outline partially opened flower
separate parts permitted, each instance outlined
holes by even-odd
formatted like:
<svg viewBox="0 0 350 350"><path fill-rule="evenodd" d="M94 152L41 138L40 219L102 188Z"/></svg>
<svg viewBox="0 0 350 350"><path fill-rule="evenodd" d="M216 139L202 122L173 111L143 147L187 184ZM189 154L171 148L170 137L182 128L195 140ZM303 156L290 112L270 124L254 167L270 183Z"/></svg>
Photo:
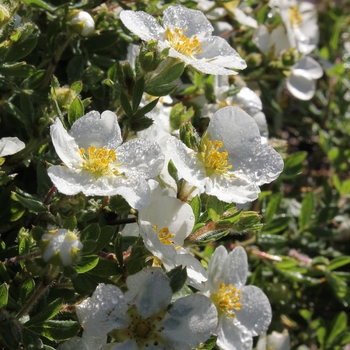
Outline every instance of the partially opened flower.
<svg viewBox="0 0 350 350"><path fill-rule="evenodd" d="M199 151L197 152L187 147L179 140L173 137L168 140L168 150L173 162L177 169L179 176L208 194L226 202L245 203L256 199L260 191L259 186L272 181L277 178L283 169L283 161L281 156L270 146L262 144L258 126L252 117L239 108L235 107L224 107L216 112L211 118L206 134L202 138Z"/></svg>
<svg viewBox="0 0 350 350"><path fill-rule="evenodd" d="M209 297L217 307L219 320L216 334L218 335L217 344L220 348L227 350L251 350L253 344L252 337L260 334L266 331L271 321L272 313L270 304L265 294L257 286L245 286L248 272L248 264L246 252L243 247L237 247L228 254L226 250L223 246L219 246L215 251L211 258L208 268L208 278L203 293Z"/></svg>
<svg viewBox="0 0 350 350"><path fill-rule="evenodd" d="M143 209L139 212L139 217L140 231L147 249L157 258L158 262L163 264L168 271L178 265L186 266L188 277L187 283L198 289L202 288L201 283L206 280L206 272L200 262L191 255L186 249L182 248L184 241L192 231L194 224L194 215L191 206L174 197L163 196L151 203L147 208Z"/></svg>
<svg viewBox="0 0 350 350"><path fill-rule="evenodd" d="M77 315L86 333L92 336L103 336L109 333L116 342L104 346L100 349L149 349L153 348L181 350L194 348L209 338L217 326L217 313L215 307L206 296L198 294L193 294L179 299L169 308L173 294L170 285L170 279L158 268L146 268L135 274L128 277L126 283L128 290L124 295L118 287L111 285L100 284L92 296L83 301L77 308Z"/></svg>
<svg viewBox="0 0 350 350"><path fill-rule="evenodd" d="M275 6L277 8L286 27L287 33L291 46L297 48L298 51L303 54L309 54L317 46L319 39L319 29L317 23L317 11L314 4L308 1L299 0L272 0L270 3L271 6Z"/></svg>
<svg viewBox="0 0 350 350"><path fill-rule="evenodd" d="M65 229L55 229L57 230L52 230L42 235L40 243L40 247L42 252L42 257L44 261L58 265L65 266L69 266L76 262L79 252L83 247L83 246L75 232Z"/></svg>
<svg viewBox="0 0 350 350"><path fill-rule="evenodd" d="M101 116L98 112L92 111L79 119L73 124L69 133L65 130L60 120L57 118L51 128L51 135L53 144L58 155L66 166L51 166L48 170L48 174L59 192L69 195L73 195L82 192L87 196L98 195L105 196L122 195L132 207L139 209L149 204L151 194L147 179L157 177L163 166L164 158L158 144L147 140L134 139L122 144L121 132L115 114L110 111L103 112Z"/></svg>
<svg viewBox="0 0 350 350"><path fill-rule="evenodd" d="M294 67L293 65L291 72L286 81L286 86L292 95L301 100L310 100L314 96L316 89L316 81L314 80L321 78L323 74L323 70L320 64L312 58L308 56L302 58Z"/></svg>
<svg viewBox="0 0 350 350"><path fill-rule="evenodd" d="M199 11L180 6L171 6L164 10L162 26L153 16L141 11L122 11L120 17L125 26L132 32L140 37L143 41L158 40L158 44L160 51L169 47L169 56L177 58L201 72L209 74L229 75L238 74L231 69L242 69L246 68L246 63L232 47L223 39L219 37L210 35L214 29L203 13Z"/></svg>

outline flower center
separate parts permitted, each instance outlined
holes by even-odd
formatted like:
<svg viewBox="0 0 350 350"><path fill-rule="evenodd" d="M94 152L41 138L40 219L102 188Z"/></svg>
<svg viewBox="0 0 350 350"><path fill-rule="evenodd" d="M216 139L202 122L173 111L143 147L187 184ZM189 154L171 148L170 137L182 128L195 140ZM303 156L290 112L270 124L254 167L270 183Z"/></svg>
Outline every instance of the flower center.
<svg viewBox="0 0 350 350"><path fill-rule="evenodd" d="M214 295L214 298L216 303L222 312L223 312L229 317L235 317L235 311L240 311L242 304L238 301L240 301L242 294L241 290L235 288L231 283L227 286L223 283L222 283L219 290L218 294Z"/></svg>
<svg viewBox="0 0 350 350"><path fill-rule="evenodd" d="M105 148L99 148L99 149L94 146L87 148L87 154L84 148L80 148L80 154L84 161L83 161L82 165L82 169L87 170L94 174L96 178L103 176L117 175L118 171L117 167L121 165L121 163L115 163L117 158L115 150L109 150Z"/></svg>
<svg viewBox="0 0 350 350"><path fill-rule="evenodd" d="M161 243L167 245L173 245L175 241L169 240L175 236L175 234L169 233L169 228L167 227L165 227L158 231L158 237ZM157 225L153 226L153 230L156 231L157 231Z"/></svg>
<svg viewBox="0 0 350 350"><path fill-rule="evenodd" d="M228 158L228 153L225 149L221 152L218 150L223 147L222 141L214 140L213 142L209 140L204 140L204 137L202 140L202 152L200 152L200 156L202 161L207 169L221 174L225 174L230 169L232 169L232 165L228 165L227 156Z"/></svg>
<svg viewBox="0 0 350 350"><path fill-rule="evenodd" d="M192 56L201 52L200 43L196 35L191 38L185 37L185 29L176 28L172 31L169 27L166 30L165 35L166 39L169 43L172 48L184 55L188 57L194 57Z"/></svg>
<svg viewBox="0 0 350 350"><path fill-rule="evenodd" d="M297 6L295 6L288 9L289 14L289 18L291 23L294 28L300 28L302 23L302 16Z"/></svg>

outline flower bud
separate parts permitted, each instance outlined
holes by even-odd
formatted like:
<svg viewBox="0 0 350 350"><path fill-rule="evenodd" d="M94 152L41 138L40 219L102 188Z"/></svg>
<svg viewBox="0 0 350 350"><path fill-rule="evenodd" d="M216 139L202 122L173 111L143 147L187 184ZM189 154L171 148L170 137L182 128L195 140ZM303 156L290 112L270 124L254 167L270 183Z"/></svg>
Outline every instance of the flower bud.
<svg viewBox="0 0 350 350"><path fill-rule="evenodd" d="M11 15L9 11L4 5L0 5L0 28L7 24L10 20L11 19Z"/></svg>
<svg viewBox="0 0 350 350"><path fill-rule="evenodd" d="M248 66L251 67L257 67L261 65L262 61L262 55L259 53L249 53L251 54L247 55L245 59Z"/></svg>
<svg viewBox="0 0 350 350"><path fill-rule="evenodd" d="M62 87L55 89L56 96L57 98L57 102L60 108L63 109L69 109L69 107L75 98L76 98L77 94L76 92L68 87Z"/></svg>
<svg viewBox="0 0 350 350"><path fill-rule="evenodd" d="M77 259L79 255L79 251L83 248L83 244L80 241L76 233L66 229L57 229L49 231L41 236L40 248L42 253L42 257L45 262L60 266L69 266L73 264Z"/></svg>
<svg viewBox="0 0 350 350"><path fill-rule="evenodd" d="M292 66L296 63L297 57L297 53L295 49L296 48L291 48L283 52L282 57L282 63L286 66Z"/></svg>
<svg viewBox="0 0 350 350"><path fill-rule="evenodd" d="M95 25L94 19L92 17L88 12L84 11L73 11L72 14L73 16L71 20L71 25L73 30L77 33L82 36L87 36L89 35L94 31Z"/></svg>

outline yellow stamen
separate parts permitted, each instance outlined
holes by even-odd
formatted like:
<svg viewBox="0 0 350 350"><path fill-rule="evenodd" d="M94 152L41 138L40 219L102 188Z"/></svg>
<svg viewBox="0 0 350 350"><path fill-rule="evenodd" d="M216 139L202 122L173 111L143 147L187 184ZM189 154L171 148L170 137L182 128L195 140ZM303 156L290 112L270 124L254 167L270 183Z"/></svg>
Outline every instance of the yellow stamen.
<svg viewBox="0 0 350 350"><path fill-rule="evenodd" d="M289 14L289 18L292 26L295 28L300 28L302 23L302 16L297 6L295 6L288 9Z"/></svg>
<svg viewBox="0 0 350 350"><path fill-rule="evenodd" d="M238 301L240 301L242 295L242 291L238 289L231 284L227 286L223 283L222 283L219 290L218 294L212 296L212 298L221 311L225 313L229 317L236 317L235 311L240 311L242 304Z"/></svg>
<svg viewBox="0 0 350 350"><path fill-rule="evenodd" d="M175 236L175 234L173 234L169 233L169 229L166 227L162 229L158 232L158 237L161 243L166 245L170 245L174 244L174 241L169 240Z"/></svg>
<svg viewBox="0 0 350 350"><path fill-rule="evenodd" d="M172 31L168 26L165 33L165 36L171 47L180 53L188 57L193 57L193 55L198 54L202 51L200 45L200 43L196 35L189 39L185 34L185 29L176 28Z"/></svg>
<svg viewBox="0 0 350 350"><path fill-rule="evenodd" d="M83 158L82 169L89 171L94 174L96 178L103 176L117 175L118 171L117 167L121 165L121 163L116 163L117 158L115 150L109 150L105 148L97 148L94 146L92 146L87 149L87 155L85 149L80 148L80 156Z"/></svg>
<svg viewBox="0 0 350 350"><path fill-rule="evenodd" d="M232 165L228 165L228 153L225 149L221 152L218 150L223 147L222 141L214 140L213 142L204 137L202 140L201 148L202 146L202 152L200 152L200 157L204 165L209 171L216 172L221 174L225 174L230 169L232 169Z"/></svg>

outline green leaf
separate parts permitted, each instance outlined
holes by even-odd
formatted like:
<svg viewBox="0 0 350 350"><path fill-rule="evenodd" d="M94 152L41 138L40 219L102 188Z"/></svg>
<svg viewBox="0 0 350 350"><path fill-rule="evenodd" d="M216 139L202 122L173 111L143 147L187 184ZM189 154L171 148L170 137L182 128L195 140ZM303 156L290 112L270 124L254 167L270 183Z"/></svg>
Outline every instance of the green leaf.
<svg viewBox="0 0 350 350"><path fill-rule="evenodd" d="M195 219L195 222L198 222L201 212L201 201L199 196L197 195L189 203L193 211Z"/></svg>
<svg viewBox="0 0 350 350"><path fill-rule="evenodd" d="M139 116L144 115L150 112L157 104L159 100L159 98L157 98L143 107L137 110L134 116Z"/></svg>
<svg viewBox="0 0 350 350"><path fill-rule="evenodd" d="M30 118L23 114L20 109L10 102L8 101L6 101L3 106L7 112L14 116L16 118L21 122L27 127L31 128L31 125Z"/></svg>
<svg viewBox="0 0 350 350"><path fill-rule="evenodd" d="M8 302L8 285L5 283L3 283L0 287L0 309L3 308L5 308Z"/></svg>
<svg viewBox="0 0 350 350"><path fill-rule="evenodd" d="M19 201L22 205L30 211L37 213L46 212L47 212L47 208L43 203L33 199L24 197L25 196L20 195L17 193L13 192L11 197L15 200Z"/></svg>
<svg viewBox="0 0 350 350"><path fill-rule="evenodd" d="M206 245L213 242L218 240L230 233L230 230L215 230L207 232L205 234L198 237L198 239L192 241L197 245Z"/></svg>
<svg viewBox="0 0 350 350"><path fill-rule="evenodd" d="M33 279L28 279L22 284L20 292L20 300L22 305L24 305L26 301L27 301L34 291L35 285L35 283Z"/></svg>
<svg viewBox="0 0 350 350"><path fill-rule="evenodd" d="M165 96L171 93L176 89L177 85L178 84L166 84L168 85L150 86L148 84L145 88L145 92L153 96Z"/></svg>
<svg viewBox="0 0 350 350"><path fill-rule="evenodd" d="M143 95L145 84L144 78L141 78L136 81L134 87L133 86L132 104L133 112L134 114L137 110L141 101Z"/></svg>
<svg viewBox="0 0 350 350"><path fill-rule="evenodd" d="M130 118L134 117L133 116L133 111L131 107L130 103L125 93L123 91L120 96L120 100L122 107L123 108L126 115Z"/></svg>
<svg viewBox="0 0 350 350"><path fill-rule="evenodd" d="M84 115L84 107L82 102L78 95L77 97L75 97L69 108L68 113L68 120L70 125L71 125L77 120Z"/></svg>
<svg viewBox="0 0 350 350"><path fill-rule="evenodd" d="M116 237L114 246L115 248L115 254L119 264L119 266L123 266L123 238L121 234L119 232Z"/></svg>
<svg viewBox="0 0 350 350"><path fill-rule="evenodd" d="M99 257L96 255L88 255L90 256L84 255L86 256L81 256L77 264L73 265L74 269L79 273L77 274L81 274L91 270L96 267L99 261Z"/></svg>
<svg viewBox="0 0 350 350"><path fill-rule="evenodd" d="M313 192L309 192L303 200L301 209L299 217L299 228L303 229L304 228L310 226L310 222L311 220L314 207L314 197Z"/></svg>
<svg viewBox="0 0 350 350"><path fill-rule="evenodd" d="M70 339L78 333L80 329L80 326L78 322L69 320L62 321L55 320L51 320L44 322L40 325L33 325L28 328L38 334L48 339L55 341L61 341Z"/></svg>
<svg viewBox="0 0 350 350"><path fill-rule="evenodd" d="M9 76L25 78L35 73L35 67L30 65L27 65L26 62L16 62L18 63L10 64L4 64L0 65L0 74L6 75Z"/></svg>
<svg viewBox="0 0 350 350"><path fill-rule="evenodd" d="M302 151L304 152L297 152L288 156L284 161L284 169L280 177L283 179L292 179L296 177L304 169L305 165L302 163L307 156L307 152Z"/></svg>
<svg viewBox="0 0 350 350"><path fill-rule="evenodd" d="M286 216L284 217L279 217L275 218L271 221L265 226L263 227L262 231L263 233L274 234L284 231L288 226L291 219L291 217Z"/></svg>
<svg viewBox="0 0 350 350"><path fill-rule="evenodd" d="M350 256L340 256L335 258L329 263L329 264L326 269L330 271L338 268L348 264L350 263Z"/></svg>
<svg viewBox="0 0 350 350"><path fill-rule="evenodd" d="M210 350L214 348L216 344L217 338L217 336L216 335L212 335L209 339L199 346L198 349L203 350Z"/></svg>
<svg viewBox="0 0 350 350"><path fill-rule="evenodd" d="M77 220L76 216L71 216L65 219L67 220L64 221L63 228L64 228L71 231L75 230L77 227Z"/></svg>
<svg viewBox="0 0 350 350"><path fill-rule="evenodd" d="M56 8L57 7L54 7L41 0L23 0L24 3L28 5L34 5L38 7L42 8L51 12L54 12Z"/></svg>
<svg viewBox="0 0 350 350"><path fill-rule="evenodd" d="M266 224L272 221L273 217L276 213L278 209L282 198L282 194L280 193L276 193L269 198L269 201L264 214L263 216Z"/></svg>
<svg viewBox="0 0 350 350"><path fill-rule="evenodd" d="M120 275L121 272L118 265L116 261L104 259L99 259L98 263L95 267L90 273L95 275L102 276L111 276Z"/></svg>
<svg viewBox="0 0 350 350"><path fill-rule="evenodd" d="M80 239L83 243L86 240L92 240L96 241L99 238L101 231L99 224L95 223L88 225L80 234Z"/></svg>
<svg viewBox="0 0 350 350"><path fill-rule="evenodd" d="M28 115L32 122L34 122L35 118L35 116L33 104L31 99L28 95L24 94L22 94L20 100L21 109L24 114Z"/></svg>
<svg viewBox="0 0 350 350"><path fill-rule="evenodd" d="M257 235L257 244L261 245L262 246L266 249L267 248L278 247L282 247L287 243L287 239L285 237L277 235L267 234Z"/></svg>
<svg viewBox="0 0 350 350"><path fill-rule="evenodd" d="M219 220L221 215L224 213L225 209L225 204L219 200L214 196L209 196L209 198L207 204L207 211L210 219L215 222Z"/></svg>
<svg viewBox="0 0 350 350"><path fill-rule="evenodd" d="M38 335L29 329L23 328L22 333L22 342L24 346L24 350L36 350L43 349L43 345L42 341Z"/></svg>
<svg viewBox="0 0 350 350"><path fill-rule="evenodd" d="M346 330L348 318L346 313L342 310L335 318L331 323L333 326L331 330L326 342L326 348L330 348L336 337Z"/></svg>
<svg viewBox="0 0 350 350"><path fill-rule="evenodd" d="M317 330L317 338L321 346L321 350L322 348L323 350L325 341L326 335L326 328L324 327L318 327Z"/></svg>
<svg viewBox="0 0 350 350"><path fill-rule="evenodd" d="M26 327L44 322L51 319L58 314L61 308L62 304L62 299L58 299L47 305L46 305L44 309L38 314L33 317L27 322L25 324Z"/></svg>
<svg viewBox="0 0 350 350"><path fill-rule="evenodd" d="M159 74L147 85L147 89L153 87L166 85L172 82L173 82L181 76L184 70L184 62L180 62L175 64L168 69L163 70L160 74Z"/></svg>
<svg viewBox="0 0 350 350"><path fill-rule="evenodd" d="M74 91L76 94L80 94L80 92L81 92L83 88L83 84L82 81L77 81L73 83L70 87L70 89Z"/></svg>
<svg viewBox="0 0 350 350"><path fill-rule="evenodd" d="M344 307L348 307L350 304L350 291L348 286L347 283L338 276L336 274L328 272L325 272L325 276L327 281L333 290L338 299L343 305Z"/></svg>
<svg viewBox="0 0 350 350"><path fill-rule="evenodd" d="M187 274L186 267L182 267L182 265L180 265L165 274L170 278L170 286L172 289L173 293L175 293L179 291L184 285L187 279Z"/></svg>
<svg viewBox="0 0 350 350"><path fill-rule="evenodd" d="M111 240L115 232L115 228L111 226L105 226L103 227L102 227L100 235L98 239L96 248L94 251L95 253L101 250L110 243Z"/></svg>
<svg viewBox="0 0 350 350"><path fill-rule="evenodd" d="M39 37L38 33L32 33L26 40L13 44L10 49L5 58L7 62L15 62L20 60L25 57L30 53L31 53L36 46L37 45L38 37Z"/></svg>

